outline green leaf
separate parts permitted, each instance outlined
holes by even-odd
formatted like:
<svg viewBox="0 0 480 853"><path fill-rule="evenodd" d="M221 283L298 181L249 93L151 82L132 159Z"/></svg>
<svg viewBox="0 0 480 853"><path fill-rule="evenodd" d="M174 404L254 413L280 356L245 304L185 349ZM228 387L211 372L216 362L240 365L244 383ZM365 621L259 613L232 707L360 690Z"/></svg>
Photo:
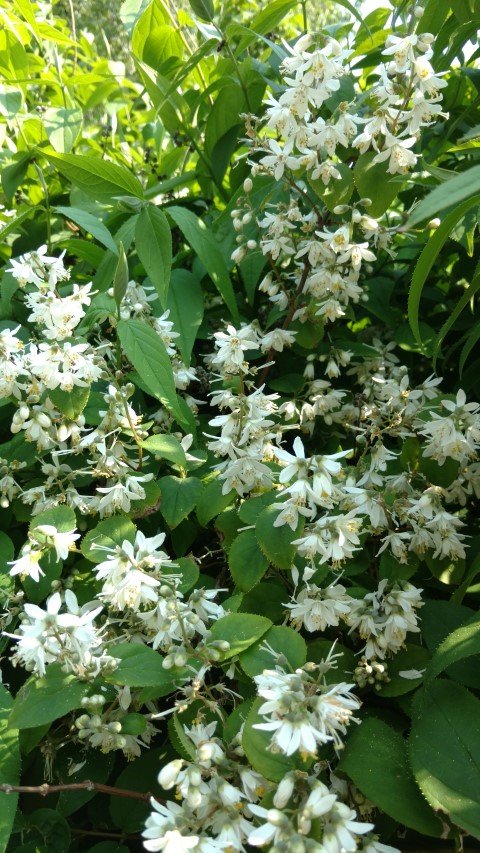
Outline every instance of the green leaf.
<svg viewBox="0 0 480 853"><path fill-rule="evenodd" d="M237 586L242 592L247 592L255 586L262 578L267 570L269 565L269 561L260 548L254 530L249 530L240 533L231 545L228 556L229 567L231 575Z"/></svg>
<svg viewBox="0 0 480 853"><path fill-rule="evenodd" d="M446 812L454 823L475 837L480 838L480 702L464 687L446 680L435 680L416 694L413 705L412 729L409 744L410 761L414 776L424 796L434 809Z"/></svg>
<svg viewBox="0 0 480 853"><path fill-rule="evenodd" d="M197 502L196 512L197 518L201 526L205 526L214 518L224 511L234 499L234 491L223 495L222 486L222 482L216 479L205 484Z"/></svg>
<svg viewBox="0 0 480 853"><path fill-rule="evenodd" d="M83 114L81 109L72 109L49 107L43 115L42 118L47 136L52 146L56 152L65 154L71 152L82 130Z"/></svg>
<svg viewBox="0 0 480 853"><path fill-rule="evenodd" d="M308 183L312 188L315 193L325 204L331 213L337 205L344 204L348 204L354 190L354 180L352 170L345 164L337 164L335 166L340 173L341 177L337 179L331 178L327 185L320 179L313 179L308 176Z"/></svg>
<svg viewBox="0 0 480 853"><path fill-rule="evenodd" d="M119 249L119 254L118 261L113 280L113 295L118 308L120 307L127 290L129 278L129 272L127 260L122 242L120 242Z"/></svg>
<svg viewBox="0 0 480 853"><path fill-rule="evenodd" d="M59 388L48 390L48 396L54 405L67 419L72 421L77 419L87 405L90 394L90 387L86 387L74 386L71 391L66 391Z"/></svg>
<svg viewBox="0 0 480 853"><path fill-rule="evenodd" d="M164 459L172 463L181 467L185 467L187 463L185 452L180 442L173 435L167 434L150 435L146 440L142 442L142 447L157 458Z"/></svg>
<svg viewBox="0 0 480 853"><path fill-rule="evenodd" d="M337 3L347 9L357 20L360 24L360 26L365 28L369 36L371 37L371 33L369 28L358 9L348 0L336 0Z"/></svg>
<svg viewBox="0 0 480 853"><path fill-rule="evenodd" d="M68 532L76 527L76 519L74 511L70 507L64 506L58 506L51 509L46 510L36 515L32 520L30 527L32 533L38 527L44 525L51 525L57 528L58 532Z"/></svg>
<svg viewBox="0 0 480 853"><path fill-rule="evenodd" d="M480 200L475 201L470 197L480 192L480 166L475 166L457 175L446 182L436 187L424 198L418 204L414 209L407 223L410 228L427 219L438 216L439 212L469 200L472 207L479 204Z"/></svg>
<svg viewBox="0 0 480 853"><path fill-rule="evenodd" d="M233 84L224 87L220 90L210 111L205 130L205 150L211 160L212 154L216 145L225 135L231 129L243 125L239 115L245 111L245 97L240 86Z"/></svg>
<svg viewBox="0 0 480 853"><path fill-rule="evenodd" d="M103 562L107 556L105 548L115 550L117 546L122 547L124 540L134 544L136 533L136 528L132 521L127 517L123 516L116 516L99 522L99 524L85 535L81 542L80 548L84 557L92 562L97 563Z"/></svg>
<svg viewBox="0 0 480 853"><path fill-rule="evenodd" d="M117 328L119 338L126 355L153 396L157 399L167 408L180 424L190 430L192 419L187 420L184 409L180 406L175 386L171 361L164 344L159 335L148 325L140 320L130 319L119 321Z"/></svg>
<svg viewBox="0 0 480 853"><path fill-rule="evenodd" d="M350 733L338 768L347 774L362 793L385 813L406 826L425 835L439 837L442 832L442 826L421 795L409 768L405 742L401 734L381 720L372 717L366 719Z"/></svg>
<svg viewBox="0 0 480 853"><path fill-rule="evenodd" d="M172 272L167 298L167 306L170 312L169 319L173 322L175 331L180 335L174 340L185 364L189 366L192 352L198 329L202 322L204 310L204 300L203 293L200 283L189 270L177 269Z"/></svg>
<svg viewBox="0 0 480 853"><path fill-rule="evenodd" d="M85 155L61 154L55 154L49 151L42 150L42 155L70 181L77 186L85 193L100 202L111 202L114 197L131 196L141 199L143 195L143 190L139 181L129 170L122 166Z"/></svg>
<svg viewBox="0 0 480 853"><path fill-rule="evenodd" d="M14 590L15 584L14 578L9 574L10 566L7 564L14 559L14 545L11 539L5 533L0 531L0 606L4 607L5 604Z"/></svg>
<svg viewBox="0 0 480 853"><path fill-rule="evenodd" d="M190 6L194 14L202 20L208 22L212 22L215 14L213 0L188 0Z"/></svg>
<svg viewBox="0 0 480 853"><path fill-rule="evenodd" d="M410 326L415 337L421 344L421 337L419 325L419 306L424 284L437 257L455 225L470 209L480 204L480 194L474 198L466 201L448 215L435 231L425 246L417 262L413 273L408 300L408 315ZM450 187L452 182L448 181L444 188Z"/></svg>
<svg viewBox="0 0 480 853"><path fill-rule="evenodd" d="M25 830L28 838L34 837L35 850L48 850L49 853L66 853L70 848L71 835L69 826L65 818L56 810L48 808L40 808L30 813L26 819L27 823Z"/></svg>
<svg viewBox="0 0 480 853"><path fill-rule="evenodd" d="M20 754L18 738L18 730L10 725L9 718L13 702L12 698L4 686L0 684L0 784L18 785L20 775ZM8 795L0 793L0 850L6 850L9 837L13 826L18 800L18 794L12 792Z"/></svg>
<svg viewBox="0 0 480 853"><path fill-rule="evenodd" d="M16 191L22 184L25 178L29 164L32 158L32 152L28 151L16 156L12 163L1 170L1 182L3 190L10 205ZM2 238L7 228L12 226L13 222L7 225L1 232ZM16 220L19 225L20 217L26 218L25 213L19 215ZM30 214L39 208L34 207L29 210Z"/></svg>
<svg viewBox="0 0 480 853"><path fill-rule="evenodd" d="M379 217L385 212L402 189L402 185L395 181L387 171L387 166L386 162L373 163L375 152L367 152L359 157L354 167L353 174L358 193L361 197L371 199L372 203L368 210L368 214L375 218Z"/></svg>
<svg viewBox="0 0 480 853"><path fill-rule="evenodd" d="M58 206L55 211L76 224L86 232L91 234L96 240L116 254L118 254L118 249L109 230L97 217L90 213L79 208Z"/></svg>
<svg viewBox="0 0 480 853"><path fill-rule="evenodd" d="M214 622L211 628L210 632L212 640L225 640L230 644L230 648L225 654L226 659L236 656L252 645L266 633L273 624L270 620L263 616L246 613L231 613Z"/></svg>
<svg viewBox="0 0 480 853"><path fill-rule="evenodd" d="M135 242L138 255L159 297L162 307L166 308L166 300L170 278L172 259L172 241L171 234L167 219L162 210L151 205L142 209L137 221L135 231Z"/></svg>
<svg viewBox="0 0 480 853"><path fill-rule="evenodd" d="M304 519L300 519L296 530L292 531L288 525L274 527L274 522L278 517L280 510L269 505L258 516L255 529L257 540L264 554L273 565L281 569L290 570L296 553L296 546L291 543L302 535Z"/></svg>
<svg viewBox="0 0 480 853"><path fill-rule="evenodd" d="M426 682L430 681L456 662L480 653L480 618L476 613L471 620L465 624L457 628L446 637L440 644L435 652L426 672L425 678Z"/></svg>
<svg viewBox="0 0 480 853"><path fill-rule="evenodd" d="M60 664L49 664L45 676L39 678L35 675L31 677L19 691L14 701L9 721L10 726L18 729L31 728L59 719L72 710L80 707L82 698L90 691L90 684L78 680L77 676L64 673Z"/></svg>
<svg viewBox="0 0 480 853"><path fill-rule="evenodd" d="M110 648L109 653L120 661L118 667L105 678L111 683L133 687L154 687L159 690L156 696L168 695L185 679L187 672L186 668L179 669L175 668L168 670L162 667L163 657L150 647L137 643L121 643Z"/></svg>
<svg viewBox="0 0 480 853"><path fill-rule="evenodd" d="M151 30L146 39L143 49L142 56L142 60L151 67L155 69L160 70L165 62L172 57L176 57L178 60L183 61L184 44L178 32L170 26L166 25L162 25Z"/></svg>
<svg viewBox="0 0 480 853"><path fill-rule="evenodd" d="M410 692L418 687L422 682L424 677L422 674L417 678L406 678L400 675L401 672L407 672L410 670L417 670L421 672L426 668L430 659L430 654L428 650L421 646L417 646L412 644L406 644L393 658L386 661L388 675L391 681L387 682L382 682L382 687L378 694L382 697L393 697L403 695Z"/></svg>
<svg viewBox="0 0 480 853"><path fill-rule="evenodd" d="M257 713L264 701L261 697L254 701L245 723L242 736L242 745L248 760L254 769L271 782L280 782L288 772L292 771L296 766L293 760L280 753L275 753L270 750L271 732L255 729L253 725L265 722L265 718Z"/></svg>
<svg viewBox="0 0 480 853"><path fill-rule="evenodd" d="M437 337L434 348L433 357L433 365L435 370L438 355L442 342L464 309L470 302L480 288L480 274L477 273L461 297L443 325Z"/></svg>
<svg viewBox="0 0 480 853"><path fill-rule="evenodd" d="M202 490L202 484L196 477L180 478L173 476L166 476L161 478L158 482L161 492L161 500L160 511L170 528L174 528L194 510Z"/></svg>
<svg viewBox="0 0 480 853"><path fill-rule="evenodd" d="M205 223L192 212L184 208L173 206L168 208L168 213L180 229L187 241L195 252L207 271L210 277L221 294L230 313L235 322L239 323L239 317L236 299L227 266L218 244Z"/></svg>
<svg viewBox="0 0 480 853"><path fill-rule="evenodd" d="M295 670L303 666L307 659L307 649L306 642L300 634L287 626L279 626L273 625L262 638L240 655L239 660L244 672L252 678L267 669L274 669L276 663ZM277 655L272 655L266 648L262 648L266 643Z"/></svg>

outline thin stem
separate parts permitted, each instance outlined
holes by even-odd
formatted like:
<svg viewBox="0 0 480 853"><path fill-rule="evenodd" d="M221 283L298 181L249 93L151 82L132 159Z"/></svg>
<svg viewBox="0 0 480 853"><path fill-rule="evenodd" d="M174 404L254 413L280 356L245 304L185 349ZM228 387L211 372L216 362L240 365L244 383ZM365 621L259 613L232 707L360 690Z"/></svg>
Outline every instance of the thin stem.
<svg viewBox="0 0 480 853"><path fill-rule="evenodd" d="M306 35L308 32L308 23L307 10L306 6L307 6L306 0L301 0L302 9L303 21L303 28Z"/></svg>
<svg viewBox="0 0 480 853"><path fill-rule="evenodd" d="M251 108L247 89L241 75L239 65L235 56L226 37L218 27L217 25L216 28L223 40L228 53L235 67L240 85L245 98L245 102L249 113L252 112Z"/></svg>
<svg viewBox="0 0 480 853"><path fill-rule="evenodd" d="M152 799L162 803L164 801L149 792L140 792L116 787L94 782L90 780L86 780L82 782L68 784L50 785L46 783L38 786L27 786L4 784L0 784L0 792L7 794L14 793L33 794L44 796L65 791L72 791L81 790L94 791L114 796L140 800L148 802Z"/></svg>

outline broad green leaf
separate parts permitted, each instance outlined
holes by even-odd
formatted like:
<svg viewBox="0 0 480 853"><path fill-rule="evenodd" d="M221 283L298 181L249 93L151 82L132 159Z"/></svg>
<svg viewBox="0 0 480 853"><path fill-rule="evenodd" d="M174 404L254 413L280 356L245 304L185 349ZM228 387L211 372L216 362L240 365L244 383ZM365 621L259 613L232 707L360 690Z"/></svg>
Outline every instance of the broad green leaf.
<svg viewBox="0 0 480 853"><path fill-rule="evenodd" d="M167 670L162 665L163 658L161 654L150 647L137 643L121 643L110 648L109 653L120 661L117 667L107 678L110 683L132 687L154 687L159 690L158 696L167 695L185 680L187 672L186 668L179 669L175 668Z"/></svg>
<svg viewBox="0 0 480 853"><path fill-rule="evenodd" d="M439 837L442 832L442 825L424 799L416 784L409 767L405 742L401 734L381 720L372 717L365 719L357 728L353 726L340 761L339 769L350 777L358 789L376 806L402 824L425 835Z"/></svg>
<svg viewBox="0 0 480 853"><path fill-rule="evenodd" d="M480 338L480 323L477 323L471 330L463 347L462 350L459 361L459 367L460 375L462 375L469 356Z"/></svg>
<svg viewBox="0 0 480 853"><path fill-rule="evenodd" d="M325 204L331 213L337 205L346 204L349 202L354 190L354 179L352 170L345 164L335 164L341 176L339 179L331 178L326 186L321 178L314 180L308 177L308 183L315 193Z"/></svg>
<svg viewBox="0 0 480 853"><path fill-rule="evenodd" d="M49 808L40 808L28 814L26 818L26 826L22 835L29 839L34 838L34 847L35 851L48 851L48 853L66 853L70 848L71 834L69 825L65 818L55 809Z"/></svg>
<svg viewBox="0 0 480 853"><path fill-rule="evenodd" d="M399 673L403 672L416 671L423 673L428 666L431 656L428 650L422 646L418 646L408 643L392 658L386 661L387 671L390 681L382 683L379 693L380 697L393 697L403 695L410 692L418 687L422 683L424 676L420 674L418 678L406 678Z"/></svg>
<svg viewBox="0 0 480 853"><path fill-rule="evenodd" d="M82 698L90 692L90 683L79 681L76 675L64 673L60 664L48 664L46 675L40 678L32 676L19 691L14 701L9 721L10 726L18 729L31 728L59 719L72 710L80 707Z"/></svg>
<svg viewBox="0 0 480 853"><path fill-rule="evenodd" d="M202 322L204 310L204 300L202 288L196 277L189 270L177 269L172 271L171 279L167 297L167 306L170 312L169 319L173 322L175 332L179 333L175 341L185 364L189 366L192 352L198 329Z"/></svg>
<svg viewBox="0 0 480 853"><path fill-rule="evenodd" d="M303 666L307 659L307 646L302 636L297 632L286 626L279 626L273 625L262 638L240 655L240 663L245 673L251 677L261 674L265 669L274 669L277 663L289 669L295 670ZM277 654L272 655L267 646Z"/></svg>
<svg viewBox="0 0 480 853"><path fill-rule="evenodd" d="M236 656L252 645L270 629L273 623L267 618L263 616L246 613L230 613L213 623L210 632L212 640L225 640L230 644L230 648L225 654L226 659Z"/></svg>
<svg viewBox="0 0 480 853"><path fill-rule="evenodd" d="M120 242L119 249L119 254L118 261L113 280L113 294L117 307L119 308L126 294L129 280L129 273L128 264L122 241Z"/></svg>
<svg viewBox="0 0 480 853"><path fill-rule="evenodd" d="M185 238L197 255L222 296L229 311L235 322L239 320L237 303L230 278L229 271L218 244L205 223L192 212L184 208L173 206L168 208L168 213L180 229Z"/></svg>
<svg viewBox="0 0 480 853"><path fill-rule="evenodd" d="M355 6L350 0L336 0L337 3L342 6L346 9L356 18L360 25L360 27L364 27L367 31L369 36L371 37L371 33L369 28L365 21L363 16Z"/></svg>
<svg viewBox="0 0 480 853"><path fill-rule="evenodd" d="M184 44L178 32L170 26L162 25L153 29L147 37L143 48L142 59L146 64L155 69L161 69L166 60L172 57L176 57L181 61L183 60Z"/></svg>
<svg viewBox="0 0 480 853"><path fill-rule="evenodd" d="M441 224L432 235L422 251L414 270L408 298L408 316L410 325L415 338L421 343L421 337L419 325L419 311L420 301L424 285L435 261L456 223L471 209L480 204L480 194L466 201L445 217ZM444 188L450 187L452 182L448 181Z"/></svg>
<svg viewBox="0 0 480 853"><path fill-rule="evenodd" d="M368 210L369 215L376 218L380 217L387 209L402 189L402 185L392 179L391 175L387 171L387 166L386 162L374 163L375 152L367 152L359 157L355 165L353 172L354 181L358 192L361 197L371 199L372 203Z"/></svg>
<svg viewBox="0 0 480 853"><path fill-rule="evenodd" d="M265 723L265 718L259 715L258 711L265 700L258 698L253 703L244 725L242 737L242 745L248 760L254 769L271 782L280 782L286 774L296 768L296 764L292 757L289 758L281 753L273 752L269 749L272 733L254 728L254 724Z"/></svg>
<svg viewBox="0 0 480 853"><path fill-rule="evenodd" d="M10 205L14 195L18 188L23 184L29 164L32 159L32 152L28 151L16 156L11 164L3 167L1 173L1 185ZM7 236L6 228L13 226L13 222L3 228L1 233L2 237ZM24 214L20 214L15 221L20 224L20 217L26 218ZM30 214L39 208L37 208L29 209Z"/></svg>
<svg viewBox="0 0 480 853"><path fill-rule="evenodd" d="M202 487L201 481L194 477L182 478L171 476L167 476L161 478L158 482L161 492L161 498L160 511L170 528L174 528L193 511L197 503Z"/></svg>
<svg viewBox="0 0 480 853"><path fill-rule="evenodd" d="M143 13L150 2L150 0L124 0L119 9L119 16L130 38L136 22Z"/></svg>
<svg viewBox="0 0 480 853"><path fill-rule="evenodd" d="M223 495L222 482L217 479L205 484L197 502L196 513L198 521L202 526L206 526L210 521L226 509L234 499L234 491Z"/></svg>
<svg viewBox="0 0 480 853"><path fill-rule="evenodd" d="M77 108L71 109L50 107L45 112L42 117L46 133L52 146L57 153L67 154L71 152L81 132L83 120L83 115L82 110Z"/></svg>
<svg viewBox="0 0 480 853"><path fill-rule="evenodd" d="M208 22L212 22L215 14L213 0L188 0L190 7L195 15L202 20Z"/></svg>
<svg viewBox="0 0 480 853"><path fill-rule="evenodd" d="M7 236L18 231L27 218L37 213L37 211L42 211L43 207L37 207L29 208L23 211L19 215L12 219L0 229L0 241L4 242ZM9 198L9 194L4 189L7 198ZM2 172L2 178L5 171L5 168ZM13 189L12 196L14 191Z"/></svg>
<svg viewBox="0 0 480 853"><path fill-rule="evenodd" d="M22 91L19 89L4 86L2 91L0 91L0 115L9 120L14 118L21 108L22 106Z"/></svg>
<svg viewBox="0 0 480 853"><path fill-rule="evenodd" d="M65 391L59 388L48 391L48 396L54 405L67 419L72 421L77 419L87 405L90 393L90 387L74 386L71 391Z"/></svg>
<svg viewBox="0 0 480 853"><path fill-rule="evenodd" d="M20 754L18 738L18 730L10 725L9 718L13 702L12 698L6 688L0 684L0 784L18 785L20 774ZM0 793L0 850L6 850L9 837L13 826L18 800L18 794L14 793L7 795Z"/></svg>
<svg viewBox="0 0 480 853"><path fill-rule="evenodd" d="M254 530L249 530L240 533L231 545L228 556L229 567L231 575L237 586L241 591L247 592L255 586L262 578L267 570L269 565L269 561L260 548Z"/></svg>
<svg viewBox="0 0 480 853"><path fill-rule="evenodd" d="M131 41L131 48L134 55L141 59L143 55L143 51L146 40L152 31L157 27L164 25L168 23L168 15L162 7L161 0L152 0L145 8L136 21L133 31ZM145 4L142 3L142 9Z"/></svg>
<svg viewBox="0 0 480 853"><path fill-rule="evenodd" d="M76 527L76 519L74 511L69 507L61 505L44 511L34 516L31 523L30 528L32 532L38 527L44 525L51 525L56 527L59 532L68 532Z"/></svg>
<svg viewBox="0 0 480 853"><path fill-rule="evenodd" d="M139 199L143 198L143 189L138 179L126 168L117 164L84 155L60 154L42 150L42 155L70 181L77 186L85 193L100 202L109 203L116 197L132 196Z"/></svg>
<svg viewBox="0 0 480 853"><path fill-rule="evenodd" d="M124 789L142 792L149 792L163 801L165 793L159 786L157 777L160 768L170 759L171 755L167 759L165 745L154 748L142 749L141 755L131 762L127 762L122 771L111 779L111 784ZM148 801L112 797L108 798L110 817L103 812L105 819L111 827L111 821L125 833L131 833L139 834L143 829L147 818L152 809ZM132 852L132 843L128 840L127 849ZM90 847L87 853L92 853ZM118 838L115 843L120 844ZM121 853L122 847L117 852Z"/></svg>
<svg viewBox="0 0 480 853"><path fill-rule="evenodd" d="M181 407L175 386L171 361L164 344L160 337L151 326L139 320L130 319L119 321L117 328L118 335L124 351L133 366L152 395L165 406L182 426L190 429L192 419L187 420L184 408Z"/></svg>
<svg viewBox="0 0 480 853"><path fill-rule="evenodd" d="M455 205L459 205L470 199L473 208L474 200L470 197L480 193L480 166L474 166L436 187L424 198L415 207L408 221L408 225L412 227L432 217L437 217L440 212ZM477 198L476 205L480 204Z"/></svg>
<svg viewBox="0 0 480 853"><path fill-rule="evenodd" d="M258 543L264 554L274 566L286 570L291 569L293 560L296 553L296 546L291 543L302 535L303 527L303 519L299 520L297 528L294 532L288 525L275 527L274 523L278 517L280 510L269 505L261 512L256 522L255 531Z"/></svg>
<svg viewBox="0 0 480 853"><path fill-rule="evenodd" d="M435 810L446 812L454 823L475 837L480 838L480 702L464 687L446 680L435 680L416 694L413 705L412 729L409 744L410 762L415 779L426 799Z"/></svg>
<svg viewBox="0 0 480 853"><path fill-rule="evenodd" d="M135 231L135 244L139 258L156 290L163 308L166 308L166 300L170 278L172 258L172 241L171 234L167 219L162 210L151 205L142 209L137 221Z"/></svg>
<svg viewBox="0 0 480 853"><path fill-rule="evenodd" d="M118 253L118 248L110 232L107 228L96 216L80 208L59 206L54 209L68 220L72 221L85 231L93 236L100 243L117 255Z"/></svg>
<svg viewBox="0 0 480 853"><path fill-rule="evenodd" d="M297 5L295 0L275 0L265 5L253 18L249 23L249 28L253 34L264 35L273 32L286 16L290 9Z"/></svg>
<svg viewBox="0 0 480 853"><path fill-rule="evenodd" d="M473 618L467 623L457 628L444 639L436 650L429 665L425 677L427 683L437 676L454 663L469 657L480 654L480 618L476 613Z"/></svg>
<svg viewBox="0 0 480 853"><path fill-rule="evenodd" d="M123 516L115 516L99 522L97 526L91 530L83 537L80 547L83 555L92 562L97 563L103 562L108 555L105 549L110 549L113 553L117 547L122 547L124 540L134 544L136 533L136 528L132 521L127 517Z"/></svg>
<svg viewBox="0 0 480 853"><path fill-rule="evenodd" d="M211 160L212 154L216 145L225 135L231 129L243 125L239 115L245 111L245 97L241 88L237 85L228 85L220 90L209 113L205 131L205 149Z"/></svg>
<svg viewBox="0 0 480 853"><path fill-rule="evenodd" d="M165 434L150 435L142 444L142 447L157 458L164 459L172 463L181 467L185 467L187 463L184 449L179 441L173 435Z"/></svg>

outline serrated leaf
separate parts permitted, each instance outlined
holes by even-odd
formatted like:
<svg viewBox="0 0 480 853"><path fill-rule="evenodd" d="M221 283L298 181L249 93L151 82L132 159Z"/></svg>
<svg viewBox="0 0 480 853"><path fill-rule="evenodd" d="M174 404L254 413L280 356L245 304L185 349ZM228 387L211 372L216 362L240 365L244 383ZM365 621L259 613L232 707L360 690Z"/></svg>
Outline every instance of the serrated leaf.
<svg viewBox="0 0 480 853"><path fill-rule="evenodd" d="M201 526L205 526L214 518L226 509L234 499L235 493L232 491L223 495L223 484L218 478L208 483L204 484L201 494L199 496L196 509L197 518Z"/></svg>
<svg viewBox="0 0 480 853"><path fill-rule="evenodd" d="M60 664L50 664L47 668L46 675L40 678L32 676L20 690L14 701L9 720L11 726L18 729L31 728L59 719L72 710L80 707L82 698L89 692L90 686L88 682L80 682L76 675L64 673Z"/></svg>
<svg viewBox="0 0 480 853"><path fill-rule="evenodd" d="M116 516L102 521L85 535L81 542L80 547L83 555L92 562L97 563L104 561L107 557L106 547L114 552L117 546L122 547L124 540L134 544L136 533L136 528L132 521L127 517L123 516Z"/></svg>
<svg viewBox="0 0 480 853"><path fill-rule="evenodd" d="M427 669L425 677L427 683L451 666L459 661L472 656L480 654L480 618L476 613L470 621L456 629L445 637L436 650Z"/></svg>
<svg viewBox="0 0 480 853"><path fill-rule="evenodd" d="M296 530L292 531L288 525L274 527L274 523L279 514L279 509L269 505L259 514L255 528L256 538L261 549L270 562L278 568L287 570L291 568L296 551L296 546L292 544L294 540L300 537L303 530L304 520L300 519Z"/></svg>
<svg viewBox="0 0 480 853"><path fill-rule="evenodd" d="M175 385L171 361L164 344L160 337L153 328L138 319L119 320L117 328L118 335L126 355L153 396L157 399L169 410L179 423L191 431L192 425L192 418L187 420L184 409L180 406ZM193 430L195 425L193 421Z"/></svg>
<svg viewBox="0 0 480 853"><path fill-rule="evenodd" d="M90 213L79 208L71 207L57 206L55 211L76 224L86 232L92 235L96 240L116 254L118 254L118 249L109 230L97 217Z"/></svg>
<svg viewBox="0 0 480 853"><path fill-rule="evenodd" d="M273 625L263 637L239 656L240 663L245 673L251 677L261 674L266 669L275 669L275 664L286 665L293 670L302 667L307 659L307 646L305 641L299 633L286 626L279 626ZM265 646L266 644L277 654L273 655Z"/></svg>
<svg viewBox="0 0 480 853"><path fill-rule="evenodd" d="M211 640L225 640L230 644L230 648L225 654L225 659L233 657L239 654L253 644L268 631L272 624L271 620L263 616L246 613L231 613L214 622L210 630Z"/></svg>
<svg viewBox="0 0 480 853"><path fill-rule="evenodd" d="M74 386L71 391L65 391L59 388L48 391L48 395L51 401L58 410L69 420L76 420L87 405L90 393L90 387L86 387Z"/></svg>
<svg viewBox="0 0 480 853"><path fill-rule="evenodd" d="M187 677L191 677L191 672L183 668L165 669L162 664L163 658L161 654L148 646L137 643L121 643L110 648L109 653L121 661L116 669L105 678L110 683L132 687L155 687L158 691L157 696L167 695L175 690Z"/></svg>
<svg viewBox="0 0 480 853"><path fill-rule="evenodd" d="M135 243L138 255L158 295L162 307L166 308L166 301L170 278L172 259L172 241L171 234L167 219L162 210L152 205L148 205L142 209L137 221L135 229Z"/></svg>
<svg viewBox="0 0 480 853"><path fill-rule="evenodd" d="M242 592L247 592L255 586L263 577L269 566L269 561L260 548L254 530L249 530L240 533L232 543L229 551L228 558L229 567L231 575L237 586Z"/></svg>
<svg viewBox="0 0 480 853"><path fill-rule="evenodd" d="M202 484L196 477L180 478L172 476L167 476L162 478L158 481L161 492L161 500L160 511L170 528L174 528L194 510L202 489Z"/></svg>
<svg viewBox="0 0 480 853"><path fill-rule="evenodd" d="M195 760L196 754L196 750L194 744L186 735L182 724L178 717L178 713L174 713L171 717L168 722L169 735L173 745L181 757L188 761Z"/></svg>
<svg viewBox="0 0 480 853"><path fill-rule="evenodd" d="M173 435L167 434L150 435L146 440L142 442L142 447L157 458L164 459L172 463L181 467L186 467L187 462L184 449L179 441Z"/></svg>
<svg viewBox="0 0 480 853"><path fill-rule="evenodd" d="M68 532L76 527L76 519L74 511L70 507L64 506L57 506L40 513L33 518L30 527L32 532L38 527L44 525L52 525L60 532Z"/></svg>
<svg viewBox="0 0 480 853"><path fill-rule="evenodd" d="M413 679L404 677L399 673L411 670L424 671L427 667L431 657L429 651L422 646L418 646L411 644L406 644L392 659L387 660L387 670L390 681L382 683L382 687L378 694L382 697L393 697L403 695L414 690L422 683L424 676L422 675Z"/></svg>
<svg viewBox="0 0 480 853"><path fill-rule="evenodd" d="M464 687L445 680L435 680L416 694L413 705L412 728L409 743L409 754L414 777L427 800L433 808L447 813L453 822L475 837L480 838L480 702Z"/></svg>
<svg viewBox="0 0 480 853"><path fill-rule="evenodd" d="M339 769L350 777L356 786L374 804L387 814L406 826L426 835L437 837L442 834L442 826L421 795L409 768L405 741L397 731L381 720L372 717L366 719L356 728L351 731L340 762Z"/></svg>
<svg viewBox="0 0 480 853"><path fill-rule="evenodd" d="M470 197L480 192L480 166L474 166L466 171L456 175L446 182L436 187L423 198L413 210L408 222L409 226L417 225L427 219L438 216L439 212L456 205L470 204L472 207L479 204L478 197L476 201Z"/></svg>
<svg viewBox="0 0 480 853"><path fill-rule="evenodd" d="M138 179L125 167L86 155L63 154L42 150L42 155L70 181L77 186L85 193L100 202L108 202L118 196L132 196L139 199L143 198L143 189Z"/></svg>

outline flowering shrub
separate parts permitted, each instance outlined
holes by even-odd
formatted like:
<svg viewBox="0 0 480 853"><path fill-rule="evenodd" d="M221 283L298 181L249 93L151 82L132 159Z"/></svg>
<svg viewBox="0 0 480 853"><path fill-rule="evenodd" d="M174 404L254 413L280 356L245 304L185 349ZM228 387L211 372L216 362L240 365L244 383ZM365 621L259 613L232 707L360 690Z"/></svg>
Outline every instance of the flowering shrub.
<svg viewBox="0 0 480 853"><path fill-rule="evenodd" d="M236 19L207 0L190 0L190 11L160 1L125 0L118 14L129 38L131 74L120 61L96 54L93 35L68 24L44 3L0 0L2 30L2 277L0 287L0 507L0 587L3 683L0 687L0 848L11 853L81 851L245 852L258 847L274 853L392 853L396 850L437 849L441 838L460 851L465 836L480 837L478 737L478 536L475 525L480 494L480 406L475 400L477 325L464 317L480 285L474 250L480 185L475 158L476 53L468 54L474 3L377 9L364 19L347 1L330 5L320 31L309 25L309 4L277 0L255 13L238 3Z"/></svg>

